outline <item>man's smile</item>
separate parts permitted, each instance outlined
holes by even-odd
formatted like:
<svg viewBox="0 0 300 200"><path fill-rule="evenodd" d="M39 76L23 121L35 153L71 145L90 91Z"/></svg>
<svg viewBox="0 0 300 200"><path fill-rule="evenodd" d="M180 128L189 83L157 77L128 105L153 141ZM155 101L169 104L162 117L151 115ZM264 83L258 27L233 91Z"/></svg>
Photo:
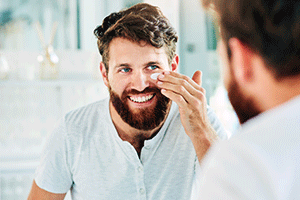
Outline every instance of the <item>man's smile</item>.
<svg viewBox="0 0 300 200"><path fill-rule="evenodd" d="M153 94L142 95L141 97L141 95L129 96L129 99L134 102L139 103L144 103L151 100L155 96L154 92Z"/></svg>

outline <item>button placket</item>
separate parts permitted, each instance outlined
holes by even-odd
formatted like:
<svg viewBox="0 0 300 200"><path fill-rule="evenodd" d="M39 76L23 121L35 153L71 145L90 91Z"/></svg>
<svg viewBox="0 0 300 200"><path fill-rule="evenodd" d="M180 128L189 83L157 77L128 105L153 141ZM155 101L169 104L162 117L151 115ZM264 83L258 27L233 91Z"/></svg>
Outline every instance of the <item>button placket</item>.
<svg viewBox="0 0 300 200"><path fill-rule="evenodd" d="M137 176L139 181L138 182L138 192L141 200L142 199L146 199L146 192L144 180L144 168L142 164L138 166L137 169Z"/></svg>
<svg viewBox="0 0 300 200"><path fill-rule="evenodd" d="M145 193L145 189L144 188L140 188L139 192L140 192L141 195L144 195Z"/></svg>
<svg viewBox="0 0 300 200"><path fill-rule="evenodd" d="M139 173L143 172L143 167L139 166L138 168L138 172L141 172Z"/></svg>

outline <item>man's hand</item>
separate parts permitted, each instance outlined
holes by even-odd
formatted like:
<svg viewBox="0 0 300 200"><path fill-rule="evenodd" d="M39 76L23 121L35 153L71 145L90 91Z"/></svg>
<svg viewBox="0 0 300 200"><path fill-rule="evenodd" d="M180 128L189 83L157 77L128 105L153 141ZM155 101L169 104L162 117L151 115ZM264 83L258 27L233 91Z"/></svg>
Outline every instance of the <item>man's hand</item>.
<svg viewBox="0 0 300 200"><path fill-rule="evenodd" d="M217 138L216 132L214 130L211 125L207 115L207 103L205 95L205 89L201 87L202 75L201 71L196 71L192 79L184 75L174 72L170 71L166 71L159 75L157 84L161 89L162 94L176 102L179 108L180 116L182 124L187 134L191 139L194 145L199 161L202 159L212 142L216 140Z"/></svg>

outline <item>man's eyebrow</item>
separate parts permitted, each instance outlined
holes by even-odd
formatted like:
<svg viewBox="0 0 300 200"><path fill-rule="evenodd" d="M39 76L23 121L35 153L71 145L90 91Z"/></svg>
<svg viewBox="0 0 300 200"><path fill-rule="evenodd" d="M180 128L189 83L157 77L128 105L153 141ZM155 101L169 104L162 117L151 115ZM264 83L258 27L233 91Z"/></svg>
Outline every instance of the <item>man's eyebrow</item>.
<svg viewBox="0 0 300 200"><path fill-rule="evenodd" d="M127 67L128 67L131 65L127 63L121 63L116 65L115 64L114 68Z"/></svg>
<svg viewBox="0 0 300 200"><path fill-rule="evenodd" d="M161 63L157 61L152 61L147 63L146 62L145 66L156 65L161 65Z"/></svg>
<svg viewBox="0 0 300 200"><path fill-rule="evenodd" d="M128 63L119 63L121 64L117 64L112 68L118 69L116 68L128 67L132 66ZM145 62L144 66L156 65L160 65L162 64L158 61L151 61L146 63Z"/></svg>

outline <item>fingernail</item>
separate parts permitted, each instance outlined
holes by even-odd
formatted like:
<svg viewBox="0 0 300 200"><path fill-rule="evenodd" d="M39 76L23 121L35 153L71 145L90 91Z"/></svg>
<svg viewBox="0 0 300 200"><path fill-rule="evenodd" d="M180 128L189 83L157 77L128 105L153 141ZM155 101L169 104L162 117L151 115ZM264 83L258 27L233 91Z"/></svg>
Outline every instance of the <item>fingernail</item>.
<svg viewBox="0 0 300 200"><path fill-rule="evenodd" d="M160 81L157 82L158 85L162 85L163 83Z"/></svg>
<svg viewBox="0 0 300 200"><path fill-rule="evenodd" d="M157 77L162 73L155 73L151 74L150 78L151 76L151 79L156 80L157 80Z"/></svg>
<svg viewBox="0 0 300 200"><path fill-rule="evenodd" d="M160 74L159 77L159 79L163 79L165 76L162 74Z"/></svg>

